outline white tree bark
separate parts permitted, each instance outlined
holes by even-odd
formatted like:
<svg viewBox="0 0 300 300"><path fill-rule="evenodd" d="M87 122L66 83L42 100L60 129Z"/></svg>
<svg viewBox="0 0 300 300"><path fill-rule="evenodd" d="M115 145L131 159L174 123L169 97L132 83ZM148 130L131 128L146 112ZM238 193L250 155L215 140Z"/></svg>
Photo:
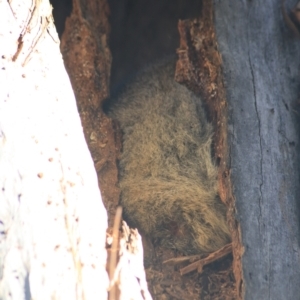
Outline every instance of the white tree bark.
<svg viewBox="0 0 300 300"><path fill-rule="evenodd" d="M48 0L18 0L8 1L0 0L0 234L0 299L106 299L106 289L108 282L106 271L105 231L107 224L107 218L98 187L96 175L91 157L85 142L73 92L59 50L58 38L51 19L51 10Z"/></svg>

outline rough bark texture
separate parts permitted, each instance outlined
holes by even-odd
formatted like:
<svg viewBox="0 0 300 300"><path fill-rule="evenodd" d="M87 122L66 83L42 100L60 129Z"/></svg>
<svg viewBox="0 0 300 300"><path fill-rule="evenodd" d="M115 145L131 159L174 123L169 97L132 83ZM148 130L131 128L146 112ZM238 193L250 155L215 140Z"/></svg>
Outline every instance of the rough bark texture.
<svg viewBox="0 0 300 300"><path fill-rule="evenodd" d="M117 136L115 140L113 126L113 122L102 112L101 105L104 99L109 96L109 83L111 60L110 51L108 47L108 38L110 30L108 22L108 16L109 10L106 1L87 1L73 0L73 11L70 18L67 19L66 26L62 39L61 49L63 54L65 64L68 71L75 94L80 115L83 125L86 140L92 155L97 173L104 203L108 212L109 221L109 225L112 226L113 218L119 199L119 190L116 186L117 180L117 172L116 159L118 155L120 147Z"/></svg>
<svg viewBox="0 0 300 300"><path fill-rule="evenodd" d="M280 1L215 1L215 20L218 44L222 56L229 114L229 124L228 129L230 153L230 168L236 202L236 218L241 224L241 249L245 249L242 258L243 271L239 288L239 297L245 299L299 299L300 292L299 205L300 194L299 181L299 133L297 121L298 114L293 109L298 98L299 76L299 41L295 41L282 20Z"/></svg>
<svg viewBox="0 0 300 300"><path fill-rule="evenodd" d="M60 54L58 37L52 19L49 1L20 1L0 1L0 41L1 49L0 72L0 241L0 299L106 299L108 280L105 268L106 258L105 243L107 218L97 183L96 173L84 138L73 92Z"/></svg>
<svg viewBox="0 0 300 300"><path fill-rule="evenodd" d="M120 149L119 138L114 129L115 124L102 111L102 101L109 96L109 84L111 60L111 55L108 46L108 40L110 29L108 22L108 15L109 11L106 1L80 1L74 0L72 14L67 20L65 30L63 34L61 48L66 66L74 89L86 139L94 161L104 202L108 212L109 224L112 228L117 206L119 202L119 190L117 186L117 168L116 163ZM140 234L136 232L135 236L138 241L137 251L130 250L130 243L136 244L134 239L118 241L116 233L112 235L119 249L109 249L110 255L108 256L110 276L110 288L117 283L120 293L116 294L114 288L110 289L109 299L147 299L152 300L147 288L143 263L143 252ZM113 225L118 233L119 227L118 222ZM114 267L113 260L118 260L118 266ZM104 283L98 282L101 287Z"/></svg>
<svg viewBox="0 0 300 300"><path fill-rule="evenodd" d="M219 183L219 194L223 202L227 205L228 211L227 215L232 237L233 260L233 270L236 281L236 288L238 289L241 282L241 252L239 228L234 216L235 206L231 188L232 184L229 176L228 155L227 130L227 104L222 72L222 60L218 51L213 22L213 6L211 0L203 1L203 7L200 19L181 21L179 22L180 42L180 47L177 51L179 58L177 65L176 79L190 87L194 91L201 94L204 100L208 110L210 118L214 126L214 155L219 167L218 175ZM232 295L230 288L234 288L234 284L224 292L224 295Z"/></svg>

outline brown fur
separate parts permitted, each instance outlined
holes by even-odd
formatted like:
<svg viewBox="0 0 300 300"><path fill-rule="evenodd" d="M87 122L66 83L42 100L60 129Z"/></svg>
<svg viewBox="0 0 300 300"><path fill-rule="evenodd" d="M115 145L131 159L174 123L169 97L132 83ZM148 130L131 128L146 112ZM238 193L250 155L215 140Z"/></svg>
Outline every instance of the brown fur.
<svg viewBox="0 0 300 300"><path fill-rule="evenodd" d="M176 249L186 254L215 251L230 241L226 218L226 209L217 196L217 170L211 158L212 127L207 120L200 99L185 87L174 81L174 64L167 63L147 70L140 74L115 100L109 111L110 116L119 121L123 134L123 150L119 164L120 170L121 206L123 206L125 219L148 235L157 240L166 247Z"/></svg>

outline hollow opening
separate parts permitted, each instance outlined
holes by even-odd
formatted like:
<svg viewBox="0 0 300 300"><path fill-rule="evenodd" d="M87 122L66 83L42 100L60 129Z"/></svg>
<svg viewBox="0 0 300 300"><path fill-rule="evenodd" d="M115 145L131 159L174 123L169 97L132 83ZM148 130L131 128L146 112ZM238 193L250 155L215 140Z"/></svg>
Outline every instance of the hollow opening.
<svg viewBox="0 0 300 300"><path fill-rule="evenodd" d="M111 12L110 19L111 28L110 43L110 48L113 58L112 63L110 87L112 94L141 71L158 62L172 57L176 60L176 51L179 46L180 39L178 31L178 21L184 19L192 19L197 18L201 15L202 1L168 0L163 1L159 0L152 1L142 0L126 0L121 3L117 0L108 0ZM180 257L181 253L161 247L159 242L148 237L143 234L144 260L149 288L154 299L235 299L234 280L231 264L233 259L230 255L205 267L202 273L193 272L187 275L181 276L178 271L185 264L167 265L162 262L175 257ZM175 231L180 232L178 224L171 221L166 224ZM105 109L111 105L106 103Z"/></svg>
<svg viewBox="0 0 300 300"><path fill-rule="evenodd" d="M112 93L142 70L155 63L169 57L176 57L176 50L179 46L180 40L178 29L178 20L183 19L192 19L197 18L201 15L202 1L196 0L154 0L150 1L144 0L109 0L110 14L109 22L111 26L110 41L110 49L112 56L112 64L110 80L110 89ZM183 264L170 265L163 262L183 254L162 247L152 239L143 235L144 255L144 261L149 289L154 299L235 299L235 287L232 269L232 255L204 267L201 273L195 271L183 276L180 275L179 269L183 267ZM55 21L60 37L62 34L65 20L69 13L71 2L67 0L61 1L52 0ZM171 221L166 224L176 234L180 232L178 224ZM108 166L111 164L106 164L100 160L102 165ZM99 134L105 136L105 132ZM220 159L217 157L218 165Z"/></svg>
<svg viewBox="0 0 300 300"><path fill-rule="evenodd" d="M53 7L53 17L55 21L55 24L59 37L61 37L65 27L65 22L67 17L70 16L72 9L72 0L50 0L50 2Z"/></svg>
<svg viewBox="0 0 300 300"><path fill-rule="evenodd" d="M111 88L112 90L130 75L135 73L144 68L144 67L169 56L174 56L179 45L179 36L177 26L179 19L188 19L198 17L201 10L202 2L198 0L165 0L161 1L157 0L152 1L142 0L127 0L123 1L113 0L108 1L111 11L110 22L111 26L110 47L113 59L112 63L111 82Z"/></svg>

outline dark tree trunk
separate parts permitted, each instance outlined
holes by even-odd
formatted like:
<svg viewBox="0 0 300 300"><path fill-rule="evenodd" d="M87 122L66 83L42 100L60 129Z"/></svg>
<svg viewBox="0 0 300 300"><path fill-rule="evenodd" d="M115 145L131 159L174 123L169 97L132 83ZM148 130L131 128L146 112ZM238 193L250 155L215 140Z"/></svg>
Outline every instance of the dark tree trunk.
<svg viewBox="0 0 300 300"><path fill-rule="evenodd" d="M242 248L244 252L242 256L242 270L239 294L245 299L299 299L300 291L299 224L299 202L300 198L299 175L299 144L298 115L296 108L299 95L299 59L300 45L287 28L282 16L280 1L215 1L215 23L219 48L223 61L223 69L228 106L228 129L230 156L229 161L234 196L236 201L236 218L240 224Z"/></svg>

